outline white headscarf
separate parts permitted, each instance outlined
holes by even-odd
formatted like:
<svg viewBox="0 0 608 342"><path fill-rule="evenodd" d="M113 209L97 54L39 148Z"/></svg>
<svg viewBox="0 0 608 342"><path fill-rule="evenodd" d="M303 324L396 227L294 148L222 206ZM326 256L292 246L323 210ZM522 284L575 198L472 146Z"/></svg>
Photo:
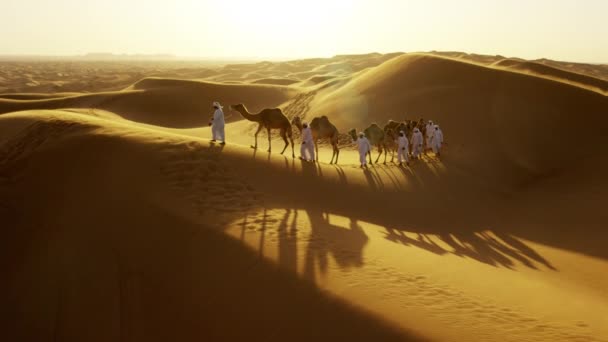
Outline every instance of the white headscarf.
<svg viewBox="0 0 608 342"><path fill-rule="evenodd" d="M214 101L216 102L213 102L213 106L219 108L221 110L223 109L223 105L222 107L218 101Z"/></svg>

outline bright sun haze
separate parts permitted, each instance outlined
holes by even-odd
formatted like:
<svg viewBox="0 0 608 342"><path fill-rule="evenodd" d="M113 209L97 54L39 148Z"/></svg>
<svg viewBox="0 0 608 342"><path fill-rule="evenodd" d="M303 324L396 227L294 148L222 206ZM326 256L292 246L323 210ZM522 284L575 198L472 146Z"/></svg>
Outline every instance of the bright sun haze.
<svg viewBox="0 0 608 342"><path fill-rule="evenodd" d="M571 1L567 0L505 1L483 0L315 0L297 1L275 0L172 0L107 0L103 1L81 0L8 0L0 13L0 38L1 54L71 55L92 52L135 53L165 53L188 57L279 58L323 57L337 54L404 51L451 50L532 58L548 58L608 63L608 27L605 23L605 15L608 11L608 0Z"/></svg>

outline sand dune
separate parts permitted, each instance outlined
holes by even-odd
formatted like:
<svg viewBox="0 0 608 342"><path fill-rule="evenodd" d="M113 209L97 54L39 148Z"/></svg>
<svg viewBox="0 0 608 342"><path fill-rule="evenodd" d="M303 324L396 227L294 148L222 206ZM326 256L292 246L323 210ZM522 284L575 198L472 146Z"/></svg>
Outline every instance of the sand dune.
<svg viewBox="0 0 608 342"><path fill-rule="evenodd" d="M88 94L44 100L26 101L0 99L0 113L23 110L35 109L80 108L96 108L114 112L130 120L169 127L190 127L206 125L210 115L209 103L216 101L227 103L246 102L252 110L258 110L268 106L276 106L286 101L295 92L291 89L277 86L253 85L232 85L180 80L148 78L138 82L124 91L106 93ZM232 120L241 118L235 116Z"/></svg>
<svg viewBox="0 0 608 342"><path fill-rule="evenodd" d="M0 94L0 99L19 100L33 100L48 99L68 97L74 96L81 95L81 93L22 93L24 94L16 93L9 93L7 94Z"/></svg>
<svg viewBox="0 0 608 342"><path fill-rule="evenodd" d="M571 72L549 77L491 65L504 57L453 53L419 54L339 56L325 59L229 65L201 72L199 81L149 76L113 92L54 94L11 93L0 96L0 210L5 236L0 242L2 286L0 301L10 317L1 323L3 340L254 340L608 341L608 265L603 200L608 194L605 134L588 134L589 125L605 125L608 98L589 85L563 81ZM266 136L260 135L261 150L249 149L255 125L226 110L228 143L224 148L210 143L206 112L214 99L226 104L243 102L251 111L278 106L290 117L327 115L341 131L387 120L424 117L441 123L448 143L440 161L432 154L404 169L390 163L361 171L348 137L341 136L340 165L327 165L331 150L322 144L320 165L265 152ZM265 76L299 81L286 86L251 84ZM273 152L283 143L274 137Z"/></svg>
<svg viewBox="0 0 608 342"><path fill-rule="evenodd" d="M185 339L241 339L253 336L267 340L308 340L321 337L414 340L408 334L332 297L282 271L236 242L201 224L176 215L177 206L163 206L175 197L163 180L164 175L172 177L171 165L180 158L200 152L200 160L191 160L200 172L207 172L208 185L233 186L246 183L225 173L226 166L214 149L203 149L175 136L140 130L66 112L43 112L2 116L2 129L10 127L20 132L3 142L0 167L4 182L2 195L11 194L15 200L1 207L10 214L1 248L4 262L3 277L12 281L3 285L2 302L8 305L10 320L3 320L3 337L12 340L39 340L50 339L73 340L142 339L148 340ZM31 171L50 163L69 166L69 173L63 167L37 175ZM237 196L229 198L233 209L238 205L247 208L252 206ZM212 207L224 199L221 194L206 196ZM33 201L19 197L28 189L39 193ZM23 258L23 263L16 265L5 262ZM138 179L136 187L132 187L133 176ZM243 187L241 194L252 194ZM44 310L37 309L44 302Z"/></svg>
<svg viewBox="0 0 608 342"><path fill-rule="evenodd" d="M258 84L262 84L281 85L290 85L299 82L299 80L292 79L286 78L262 78L264 79L260 79L252 81L251 83Z"/></svg>
<svg viewBox="0 0 608 342"><path fill-rule="evenodd" d="M499 224L512 207L473 182L449 159L441 163L430 160L405 171L383 166L364 174L354 166L354 151L345 157L344 167L310 165L236 146L219 149L198 138L67 112L27 112L0 116L3 140L1 165L3 209L11 218L3 248L4 260L23 259L22 265L5 267L6 291L12 318L2 330L13 339L139 339L149 340L211 338L242 339L252 335L269 340L331 338L474 340L599 340L607 335L601 316L606 314L604 261L590 260L567 251L551 248L511 235L511 227ZM440 194L459 194L458 205ZM441 261L442 267L430 272L424 267ZM217 233L218 229L243 242L237 243ZM402 218L403 207L414 213ZM45 302L46 311L32 310ZM319 188L332 195L319 197ZM527 298L533 293L537 300L532 304ZM37 192L36 198L18 195Z"/></svg>
<svg viewBox="0 0 608 342"><path fill-rule="evenodd" d="M495 63L493 65L531 73L536 75L579 85L597 90L604 93L608 92L608 81L597 78L560 69L540 63L528 61L521 61L509 59L504 59Z"/></svg>
<svg viewBox="0 0 608 342"><path fill-rule="evenodd" d="M543 58L535 61L537 62L554 67L561 69L567 70L597 78L599 78L608 81L608 64L595 64L577 63L560 61L556 61L548 59Z"/></svg>
<svg viewBox="0 0 608 342"><path fill-rule="evenodd" d="M602 148L603 135L587 136L590 149L582 150L575 144L564 143L564 139L575 134L573 123L581 121L602 124L606 119L604 114L608 104L606 97L587 89L541 78L491 68L455 60L426 55L405 55L391 60L356 77L338 89L328 89L326 94L317 94L310 106L310 114L322 113L330 117L343 132L354 126L360 129L373 122L383 123L390 119L412 119L420 117L436 119L449 133L452 146L462 152L461 161L479 172L479 176L502 177L510 178L510 185L524 183L531 177L539 177L562 167L565 154L572 161Z"/></svg>

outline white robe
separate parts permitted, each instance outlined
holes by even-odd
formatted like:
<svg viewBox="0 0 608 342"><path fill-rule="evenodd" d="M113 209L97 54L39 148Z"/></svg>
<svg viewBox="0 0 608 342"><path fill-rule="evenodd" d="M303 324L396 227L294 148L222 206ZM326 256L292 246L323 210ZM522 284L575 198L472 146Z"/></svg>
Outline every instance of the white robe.
<svg viewBox="0 0 608 342"><path fill-rule="evenodd" d="M399 136L397 140L398 148L398 160L401 164L403 159L404 160L409 163L409 158L408 154L409 150L409 145L407 137L403 136Z"/></svg>
<svg viewBox="0 0 608 342"><path fill-rule="evenodd" d="M366 158L367 154L367 153L371 151L371 146L367 138L365 137L359 137L357 140L358 149L360 157L360 162L362 166L367 164Z"/></svg>
<svg viewBox="0 0 608 342"><path fill-rule="evenodd" d="M308 128L303 128L302 133L302 142L301 149L300 154L301 152L301 157L306 160L310 160L314 161L315 159L315 152L314 143L311 130L310 127L306 127ZM308 159L306 155L308 151L308 155Z"/></svg>
<svg viewBox="0 0 608 342"><path fill-rule="evenodd" d="M441 130L439 129L437 130L435 130L434 133L432 141L432 148L434 153L436 153L436 154L440 152L443 141L443 134Z"/></svg>
<svg viewBox="0 0 608 342"><path fill-rule="evenodd" d="M223 143L225 140L225 134L224 130L225 126L224 118L224 114L222 110L218 108L219 109L216 109L213 116L212 125L212 139L215 140L221 140Z"/></svg>
<svg viewBox="0 0 608 342"><path fill-rule="evenodd" d="M432 137L434 133L434 125L429 123L429 124L426 125L426 148L429 149L431 148L432 144Z"/></svg>
<svg viewBox="0 0 608 342"><path fill-rule="evenodd" d="M414 157L418 157L422 151L423 138L422 134L419 130L418 132L414 132L412 135L411 141L412 147L412 154Z"/></svg>

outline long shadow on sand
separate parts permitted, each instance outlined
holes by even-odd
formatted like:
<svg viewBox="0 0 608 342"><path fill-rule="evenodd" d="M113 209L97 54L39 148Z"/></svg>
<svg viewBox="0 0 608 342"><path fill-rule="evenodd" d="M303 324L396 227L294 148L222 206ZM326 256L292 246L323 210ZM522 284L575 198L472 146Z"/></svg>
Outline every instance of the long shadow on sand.
<svg viewBox="0 0 608 342"><path fill-rule="evenodd" d="M508 234L500 233L494 233L499 239L495 238L488 232L477 233L473 232L460 233L440 234L438 238L440 242L450 248L443 247L434 240L435 237L427 234L420 233L416 233L417 237L411 237L401 230L386 228L386 239L390 241L408 246L419 248L440 255L444 255L449 254L472 259L493 266L514 269L517 261L526 266L533 269L538 269L534 262L544 265L547 269L556 270L548 261L530 247L520 240Z"/></svg>
<svg viewBox="0 0 608 342"><path fill-rule="evenodd" d="M278 220L267 221L268 216L264 213L261 224L262 229L258 249L263 252L266 229L277 229L279 250L278 261L282 266L294 270L301 269L303 275L313 281L328 270L329 256L342 269L365 266L363 249L369 239L357 221L368 222L383 227L386 239L404 246L419 248L438 255L451 255L469 259L496 267L502 267L515 270L520 265L537 270L547 269L556 271L555 267L530 246L507 231L482 228L492 226L478 221L471 223L471 228L457 228L425 224L425 218L416 218L416 212L426 205L404 198L402 206L381 202L383 195L388 191L401 191L402 185L400 178L407 177L414 179L419 176L412 169L380 166L361 171L368 185L366 191L356 189L349 193L343 193L345 187L340 187L341 193L334 199L326 197L331 197L333 185L345 185L348 181L341 167L333 166L338 177L327 183L324 192L330 195L313 198L293 198L289 201L272 203L268 208L275 210L285 210L283 216ZM289 161L286 157L285 166L291 173L301 169L300 177L312 177L324 179L324 172L334 172L317 164L299 161ZM373 212L378 206L392 206L403 213L401 221L410 223L406 227ZM332 224L329 218L330 214L350 218L349 228ZM369 202L359 208L345 208L341 199L354 197L356 202ZM310 235L301 233L298 224L309 224ZM304 257L298 259L298 246L303 249ZM309 222L298 220L298 215L306 215ZM453 222L452 226L467 227L461 223ZM425 181L419 178L417 182L419 187ZM346 207L351 205L353 201L347 201ZM298 260L302 260L303 265L298 265ZM467 217L466 213L458 218ZM295 166L299 163L301 168Z"/></svg>

